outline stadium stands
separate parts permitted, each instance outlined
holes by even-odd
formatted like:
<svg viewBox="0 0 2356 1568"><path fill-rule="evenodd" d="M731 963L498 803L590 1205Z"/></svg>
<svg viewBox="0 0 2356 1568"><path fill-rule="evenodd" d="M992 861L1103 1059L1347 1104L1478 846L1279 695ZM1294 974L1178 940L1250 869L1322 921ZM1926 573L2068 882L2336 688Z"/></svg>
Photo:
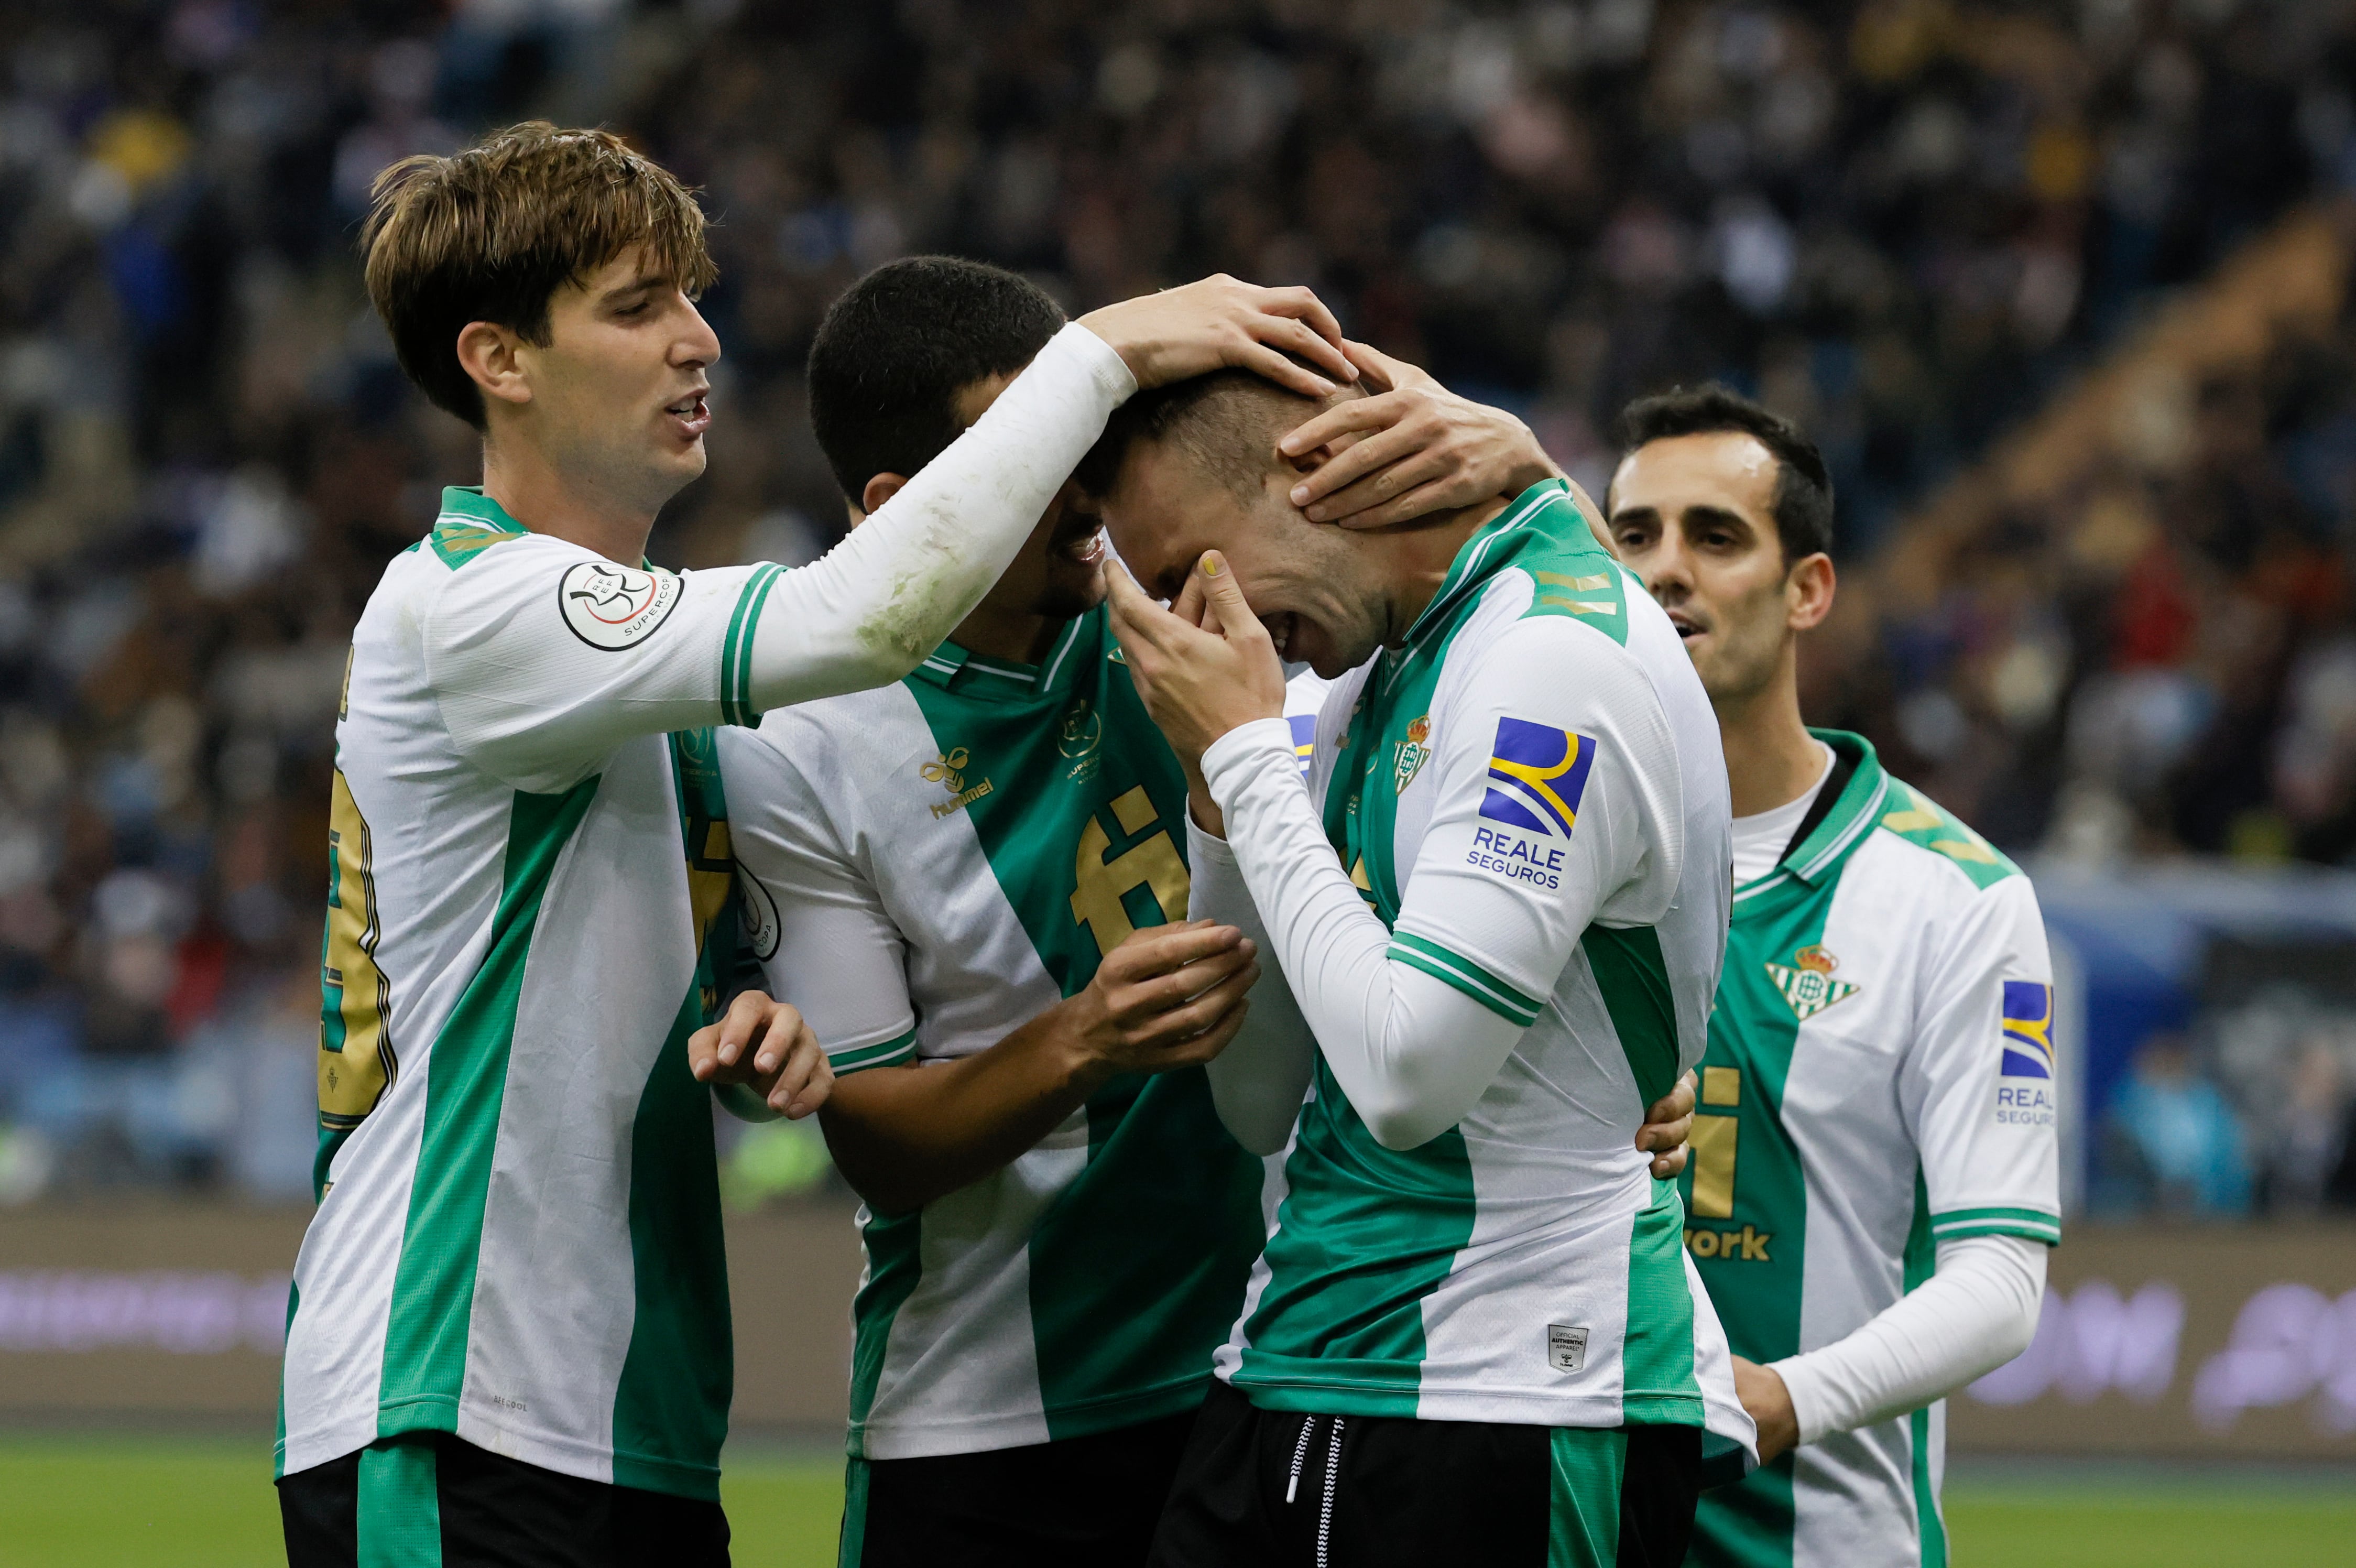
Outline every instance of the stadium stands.
<svg viewBox="0 0 2356 1568"><path fill-rule="evenodd" d="M351 241L377 168L531 113L613 123L704 187L724 276L706 303L723 340L712 471L658 531L669 563L809 555L832 537L837 503L800 409L799 363L819 309L862 268L909 250L956 250L1030 269L1075 306L1213 269L1318 286L1355 333L1518 409L1590 483L1609 472L1599 433L1625 397L1676 381L1721 376L1805 422L1833 460L1854 573L1842 638L1811 674L1813 712L1858 728L2003 846L2101 857L2192 850L2344 863L2356 849L2356 645L2346 584L2356 491L2356 347L2340 286L2349 244L2334 196L2356 178L2356 25L2347 6L2282 0L1462 5L1415 0L748 5L721 0L456 3L434 24L408 8L178 2L13 13L0 108L0 1197L121 1183L225 1183L278 1197L304 1195L330 732L350 619L384 561L428 523L437 485L472 473L466 433L411 396L359 293Z"/></svg>

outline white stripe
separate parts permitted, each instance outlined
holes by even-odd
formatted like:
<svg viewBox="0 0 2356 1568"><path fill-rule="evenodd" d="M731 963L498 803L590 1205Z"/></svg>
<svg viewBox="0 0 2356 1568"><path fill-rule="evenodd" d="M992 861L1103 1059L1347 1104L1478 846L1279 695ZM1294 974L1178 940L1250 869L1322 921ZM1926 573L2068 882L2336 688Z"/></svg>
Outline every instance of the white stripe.
<svg viewBox="0 0 2356 1568"><path fill-rule="evenodd" d="M1060 666L1075 643L1082 623L1081 619L1075 619L1069 625L1055 653L1038 679L1038 687L1043 690L1050 688Z"/></svg>

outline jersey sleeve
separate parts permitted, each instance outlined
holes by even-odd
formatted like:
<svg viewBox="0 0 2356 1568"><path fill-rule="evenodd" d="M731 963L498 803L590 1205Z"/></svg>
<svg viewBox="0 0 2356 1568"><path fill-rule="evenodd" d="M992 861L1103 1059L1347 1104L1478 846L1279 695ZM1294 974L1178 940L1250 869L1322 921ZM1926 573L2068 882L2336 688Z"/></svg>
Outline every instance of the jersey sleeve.
<svg viewBox="0 0 2356 1568"><path fill-rule="evenodd" d="M422 628L426 674L453 741L466 758L519 790L558 793L595 771L614 746L631 736L704 726L719 722L722 649L762 567L678 573L622 567L585 549L544 535L490 547L455 568L424 611Z"/></svg>
<svg viewBox="0 0 2356 1568"><path fill-rule="evenodd" d="M1665 912L1682 866L1683 834L1676 755L1669 728L1647 678L1616 646L1591 630L1550 617L1517 622L1486 650L1436 721L1434 810L1403 893L1389 956L1436 976L1520 1026L1534 1023L1590 923L1631 928L1653 924Z"/></svg>
<svg viewBox="0 0 2356 1568"><path fill-rule="evenodd" d="M1920 1151L1933 1240L1944 1242L1980 1235L2012 1235L2051 1245L2060 1242L2053 985L2046 934L2029 878L2016 873L1977 890L1939 934L1919 987L1913 1046L1900 1076L1901 1108Z"/></svg>
<svg viewBox="0 0 2356 1568"><path fill-rule="evenodd" d="M905 1064L915 1058L916 1018L906 980L906 945L869 875L843 844L811 782L763 732L722 731L719 752L731 801L731 834L746 930L773 996L796 1005L815 1033L838 1076L873 1067Z"/></svg>

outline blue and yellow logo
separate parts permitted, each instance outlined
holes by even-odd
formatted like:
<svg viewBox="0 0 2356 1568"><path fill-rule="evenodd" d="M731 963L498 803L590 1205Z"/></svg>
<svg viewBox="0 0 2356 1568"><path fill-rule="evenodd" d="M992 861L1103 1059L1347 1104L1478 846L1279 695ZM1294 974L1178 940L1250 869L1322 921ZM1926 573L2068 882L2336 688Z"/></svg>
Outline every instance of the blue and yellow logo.
<svg viewBox="0 0 2356 1568"><path fill-rule="evenodd" d="M1301 773L1305 778L1312 768L1315 728L1318 714L1296 714L1286 716Z"/></svg>
<svg viewBox="0 0 2356 1568"><path fill-rule="evenodd" d="M1544 836L1569 837L1595 752L1592 737L1510 717L1500 717L1488 771L1488 787L1478 813L1481 817Z"/></svg>
<svg viewBox="0 0 2356 1568"><path fill-rule="evenodd" d="M2000 1077L2050 1079L2053 1077L2054 1053L2051 1036L2052 1019L2052 986L2047 983L2008 980L2003 982L2002 1052Z"/></svg>

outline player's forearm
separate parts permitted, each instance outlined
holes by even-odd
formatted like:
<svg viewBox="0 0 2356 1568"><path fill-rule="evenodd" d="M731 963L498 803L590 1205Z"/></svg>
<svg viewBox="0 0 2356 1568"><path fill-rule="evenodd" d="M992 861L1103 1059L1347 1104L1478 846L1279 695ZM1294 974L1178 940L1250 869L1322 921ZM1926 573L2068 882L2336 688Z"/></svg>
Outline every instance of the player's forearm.
<svg viewBox="0 0 2356 1568"><path fill-rule="evenodd" d="M1391 934L1353 887L1299 783L1297 757L1283 720L1265 720L1230 733L1205 753L1204 770L1225 819L1229 846L1290 991L1330 1069L1376 1140L1396 1150L1417 1146L1461 1122L1485 1091L1520 1036L1521 1029L1429 973L1390 958Z"/></svg>
<svg viewBox="0 0 2356 1568"><path fill-rule="evenodd" d="M745 647L751 706L757 711L889 683L906 675L971 611L1006 567L1119 403L1134 392L1136 382L1118 354L1089 329L1073 323L1048 343L977 423L819 562L776 576Z"/></svg>
<svg viewBox="0 0 2356 1568"><path fill-rule="evenodd" d="M1802 1444L1911 1412L1996 1369L2025 1350L2036 1329L2047 1262L2045 1246L2011 1236L1983 1236L1941 1244L1933 1277L1838 1342L1772 1364L1790 1395Z"/></svg>
<svg viewBox="0 0 2356 1568"><path fill-rule="evenodd" d="M1279 964L1264 966L1243 1025L1228 1046L1205 1066L1215 1106L1226 1130L1246 1148L1263 1156L1280 1151L1288 1141L1313 1072L1315 1044ZM1224 840L1203 826L1189 805L1190 919L1212 919L1237 928L1263 954L1276 951L1231 851Z"/></svg>
<svg viewBox="0 0 2356 1568"><path fill-rule="evenodd" d="M841 1079L819 1118L837 1167L856 1192L880 1214L907 1213L985 1178L1030 1150L1064 1122L1109 1075L1107 1069L1078 1047L1061 1006L1034 1017L989 1049L944 1066L873 1069Z"/></svg>

